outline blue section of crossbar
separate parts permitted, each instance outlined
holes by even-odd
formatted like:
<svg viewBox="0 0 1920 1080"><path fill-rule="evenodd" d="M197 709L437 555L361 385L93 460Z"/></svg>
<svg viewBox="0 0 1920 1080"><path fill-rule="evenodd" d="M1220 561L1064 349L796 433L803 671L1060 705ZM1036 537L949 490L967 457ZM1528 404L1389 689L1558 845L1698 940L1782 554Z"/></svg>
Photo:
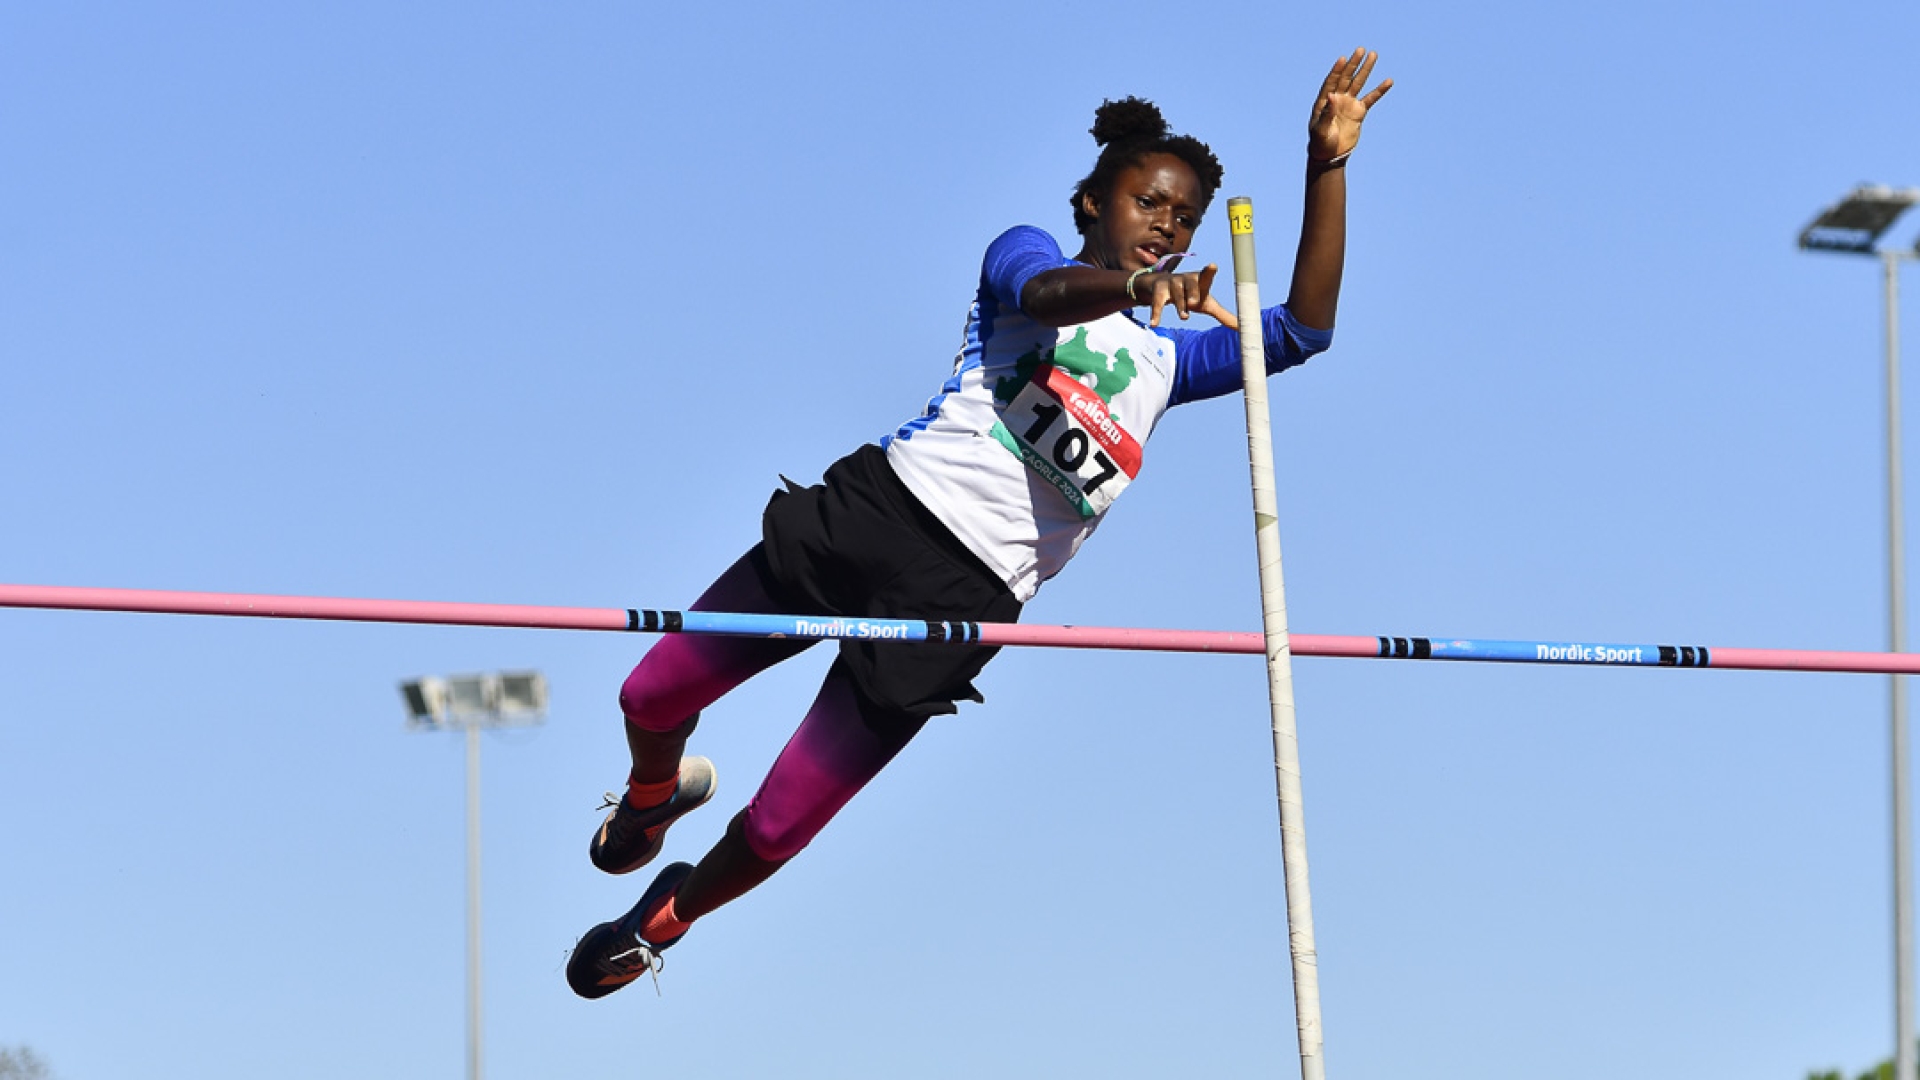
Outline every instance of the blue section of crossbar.
<svg viewBox="0 0 1920 1080"><path fill-rule="evenodd" d="M967 640L963 631L967 624L931 623L927 621L684 611L640 611L629 621L635 630L821 640L832 639L908 642Z"/></svg>
<svg viewBox="0 0 1920 1080"><path fill-rule="evenodd" d="M1614 666L1710 667L1710 655L1706 647L1610 643L1380 637L1378 656L1389 658Z"/></svg>

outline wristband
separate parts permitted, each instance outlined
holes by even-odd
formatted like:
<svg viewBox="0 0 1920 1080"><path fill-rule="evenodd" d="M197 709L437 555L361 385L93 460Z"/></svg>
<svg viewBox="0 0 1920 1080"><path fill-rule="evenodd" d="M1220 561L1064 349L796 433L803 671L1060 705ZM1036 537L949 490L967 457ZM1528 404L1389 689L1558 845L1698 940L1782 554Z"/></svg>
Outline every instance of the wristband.
<svg viewBox="0 0 1920 1080"><path fill-rule="evenodd" d="M1152 267L1143 267L1133 272L1126 281L1125 288L1127 299L1135 303L1139 303L1135 294L1135 287L1138 277L1153 272Z"/></svg>
<svg viewBox="0 0 1920 1080"><path fill-rule="evenodd" d="M1344 166L1354 151L1350 150L1330 159L1320 160L1309 158L1309 164L1324 169L1330 169Z"/></svg>

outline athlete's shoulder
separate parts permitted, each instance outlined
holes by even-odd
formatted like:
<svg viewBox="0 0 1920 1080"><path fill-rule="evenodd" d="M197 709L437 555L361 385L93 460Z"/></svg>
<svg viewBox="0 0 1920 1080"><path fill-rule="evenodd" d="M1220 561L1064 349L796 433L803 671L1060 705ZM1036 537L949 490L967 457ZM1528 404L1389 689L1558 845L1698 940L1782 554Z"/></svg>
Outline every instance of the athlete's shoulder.
<svg viewBox="0 0 1920 1080"><path fill-rule="evenodd" d="M1005 231L989 246L982 264L982 296L991 297L997 305L996 311L1018 311L1022 290L1033 277L1068 263L1057 243L1045 230L1029 225L1018 225Z"/></svg>
<svg viewBox="0 0 1920 1080"><path fill-rule="evenodd" d="M1056 239L1042 227L1019 223L1007 229L997 236L988 247L988 260L1013 257L1028 253L1056 260L1063 260L1064 256Z"/></svg>

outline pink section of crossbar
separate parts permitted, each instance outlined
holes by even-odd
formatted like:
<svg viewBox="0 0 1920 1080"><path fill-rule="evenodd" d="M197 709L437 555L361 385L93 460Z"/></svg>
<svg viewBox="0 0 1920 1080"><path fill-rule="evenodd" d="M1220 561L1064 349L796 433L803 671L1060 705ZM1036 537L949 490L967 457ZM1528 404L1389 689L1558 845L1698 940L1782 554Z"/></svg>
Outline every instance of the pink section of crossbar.
<svg viewBox="0 0 1920 1080"><path fill-rule="evenodd" d="M984 623L979 625L981 643L994 645L1097 649L1206 652L1260 654L1264 652L1263 638L1260 633L1201 631Z"/></svg>
<svg viewBox="0 0 1920 1080"><path fill-rule="evenodd" d="M1899 674L1920 674L1920 654L1757 649L1745 648L1711 648L1709 668L1718 669L1783 670Z"/></svg>
<svg viewBox="0 0 1920 1080"><path fill-rule="evenodd" d="M72 587L0 585L0 606L180 614L236 616L584 630L626 630L628 623L626 610L441 602L404 601Z"/></svg>
<svg viewBox="0 0 1920 1080"><path fill-rule="evenodd" d="M1265 652L1264 636L1257 632L1202 631L980 623L982 644L1071 648L1225 653L1259 655ZM1373 637L1314 635L1293 635L1289 641L1292 653L1303 656L1373 658L1379 655L1379 640Z"/></svg>

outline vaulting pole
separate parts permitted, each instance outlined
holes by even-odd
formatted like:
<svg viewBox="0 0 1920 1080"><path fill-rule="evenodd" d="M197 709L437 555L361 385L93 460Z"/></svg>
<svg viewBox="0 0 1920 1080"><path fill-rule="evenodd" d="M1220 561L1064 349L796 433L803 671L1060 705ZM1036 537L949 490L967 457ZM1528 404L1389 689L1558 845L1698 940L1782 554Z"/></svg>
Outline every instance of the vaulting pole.
<svg viewBox="0 0 1920 1080"><path fill-rule="evenodd" d="M1312 918L1301 775L1271 440L1265 352L1255 257L1252 202L1237 196L1228 203L1240 340L1267 669L1298 1042L1302 1080L1323 1080L1325 1075L1317 957Z"/></svg>

